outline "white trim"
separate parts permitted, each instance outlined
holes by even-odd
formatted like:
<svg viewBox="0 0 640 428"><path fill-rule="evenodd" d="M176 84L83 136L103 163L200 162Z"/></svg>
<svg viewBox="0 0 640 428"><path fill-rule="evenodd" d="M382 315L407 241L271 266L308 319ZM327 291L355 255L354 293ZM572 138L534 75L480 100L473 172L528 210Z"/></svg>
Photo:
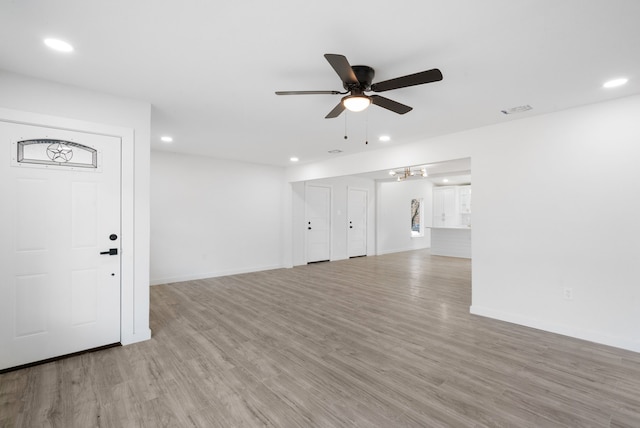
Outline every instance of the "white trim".
<svg viewBox="0 0 640 428"><path fill-rule="evenodd" d="M148 324L148 316L142 318L147 320L146 324L143 322L135 323L140 317L136 317L136 299L149 299L149 292L147 284L136 284L135 279L136 268L135 259L135 194L134 190L135 180L135 134L133 129L66 118L3 108L0 108L0 120L12 123L37 126L115 137L121 139L121 232L122 236L121 249L121 341L123 345L150 339L151 334Z"/></svg>
<svg viewBox="0 0 640 428"><path fill-rule="evenodd" d="M197 280L220 277L240 274L287 268L287 266L281 265L266 265L268 266L263 266L239 269L233 269L189 275L181 275L173 277L159 278L150 280L150 285L152 286L164 284L188 281Z"/></svg>
<svg viewBox="0 0 640 428"><path fill-rule="evenodd" d="M378 251L377 255L382 255L395 253L411 251L426 249L430 249L430 247L418 248L412 247L408 247L406 248L401 248L382 250Z"/></svg>
<svg viewBox="0 0 640 428"><path fill-rule="evenodd" d="M470 310L471 314L482 316L549 332L593 342L636 352L640 352L640 342L630 341L623 338L611 336L593 331L576 328L565 325L542 321L521 316L517 314L498 311L488 308L471 305Z"/></svg>

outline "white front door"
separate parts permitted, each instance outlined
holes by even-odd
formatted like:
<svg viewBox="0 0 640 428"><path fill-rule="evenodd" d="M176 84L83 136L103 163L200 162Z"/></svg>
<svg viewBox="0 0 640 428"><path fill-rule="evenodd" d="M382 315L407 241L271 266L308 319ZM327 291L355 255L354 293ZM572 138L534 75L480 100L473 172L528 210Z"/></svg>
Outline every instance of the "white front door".
<svg viewBox="0 0 640 428"><path fill-rule="evenodd" d="M330 245L331 227L330 216L331 188L328 187L307 185L305 194L307 233L306 239L307 245L307 263L322 261L328 261L330 258Z"/></svg>
<svg viewBox="0 0 640 428"><path fill-rule="evenodd" d="M367 254L367 201L368 193L366 190L349 188L348 193L348 204L347 208L348 226L348 257L354 257L363 256Z"/></svg>
<svg viewBox="0 0 640 428"><path fill-rule="evenodd" d="M0 211L0 336L0 370L97 347L120 342L120 161L121 143L119 138L12 123L0 122L0 194L3 202Z"/></svg>

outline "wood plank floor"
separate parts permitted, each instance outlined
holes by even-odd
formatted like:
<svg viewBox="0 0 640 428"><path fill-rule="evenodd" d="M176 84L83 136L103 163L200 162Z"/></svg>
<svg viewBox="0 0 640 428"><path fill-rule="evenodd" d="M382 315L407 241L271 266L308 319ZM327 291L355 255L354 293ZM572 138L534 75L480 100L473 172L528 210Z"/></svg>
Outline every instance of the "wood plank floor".
<svg viewBox="0 0 640 428"><path fill-rule="evenodd" d="M0 427L257 427L261 426L304 427L640 427L640 354L629 352L470 315L470 260L430 256L427 250L402 253L151 287L151 325L154 337L147 342L95 352L0 375Z"/></svg>

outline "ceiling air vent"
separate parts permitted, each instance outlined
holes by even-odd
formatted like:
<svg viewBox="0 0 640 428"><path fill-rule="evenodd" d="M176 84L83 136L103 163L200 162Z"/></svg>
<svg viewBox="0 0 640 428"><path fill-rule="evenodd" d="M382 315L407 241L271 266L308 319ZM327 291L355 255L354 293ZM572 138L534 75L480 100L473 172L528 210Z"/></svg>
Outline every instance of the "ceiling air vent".
<svg viewBox="0 0 640 428"><path fill-rule="evenodd" d="M335 154L343 152L341 151L343 150L335 149L333 150L328 151L328 153Z"/></svg>
<svg viewBox="0 0 640 428"><path fill-rule="evenodd" d="M505 110L501 110L502 113L506 115L515 114L525 112L533 109L530 105L521 105L523 106L518 106L510 108Z"/></svg>

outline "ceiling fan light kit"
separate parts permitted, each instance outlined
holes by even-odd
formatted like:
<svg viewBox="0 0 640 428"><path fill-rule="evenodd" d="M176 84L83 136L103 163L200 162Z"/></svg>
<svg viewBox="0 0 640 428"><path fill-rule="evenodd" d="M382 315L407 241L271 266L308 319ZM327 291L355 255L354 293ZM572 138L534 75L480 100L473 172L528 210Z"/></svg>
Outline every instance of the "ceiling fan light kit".
<svg viewBox="0 0 640 428"><path fill-rule="evenodd" d="M364 110L372 103L369 97L362 95L348 95L343 98L342 101L343 104L346 109L353 112L359 112Z"/></svg>
<svg viewBox="0 0 640 428"><path fill-rule="evenodd" d="M371 104L381 107L399 114L404 114L412 110L412 107L400 103L379 95L366 95L365 92L381 92L439 81L443 79L442 73L437 68L376 83L372 83L375 73L374 69L368 66L360 65L351 66L344 55L332 54L324 54L326 59L340 78L346 92L332 91L277 91L275 95L310 95L325 94L334 95L339 94L343 95L347 94L324 118L334 118L340 115L345 109L356 112L363 111Z"/></svg>

